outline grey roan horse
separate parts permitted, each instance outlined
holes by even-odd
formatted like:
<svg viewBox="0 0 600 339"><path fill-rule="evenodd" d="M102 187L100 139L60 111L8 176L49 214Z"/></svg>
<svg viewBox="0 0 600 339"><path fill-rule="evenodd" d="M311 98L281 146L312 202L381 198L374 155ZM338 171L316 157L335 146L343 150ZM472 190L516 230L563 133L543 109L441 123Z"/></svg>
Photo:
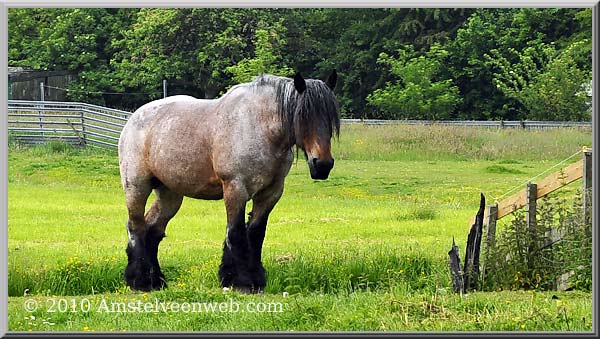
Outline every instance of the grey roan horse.
<svg viewBox="0 0 600 339"><path fill-rule="evenodd" d="M118 148L122 183L125 193L128 212L127 228L129 239L127 248L128 262L124 275L126 282L132 289L146 291L167 287L157 257L158 247L165 234L167 224L180 208L184 196L212 200L224 199L227 217L227 228L219 274L222 287L232 287L244 292L260 292L266 285L265 271L261 262L262 247L269 215L282 195L285 180L294 158L293 151L294 145L305 153L312 179L326 179L335 163L331 153L331 139L334 133L339 135L339 106L333 92L337 78L335 69L325 82L313 79L304 79L298 72L293 79L269 75L258 76L251 82L234 86L219 99L206 100L185 96L173 96L151 102L141 107L130 117L121 134ZM153 189L157 197L146 214L145 205ZM245 216L245 205L251 198L254 203L247 223Z"/></svg>

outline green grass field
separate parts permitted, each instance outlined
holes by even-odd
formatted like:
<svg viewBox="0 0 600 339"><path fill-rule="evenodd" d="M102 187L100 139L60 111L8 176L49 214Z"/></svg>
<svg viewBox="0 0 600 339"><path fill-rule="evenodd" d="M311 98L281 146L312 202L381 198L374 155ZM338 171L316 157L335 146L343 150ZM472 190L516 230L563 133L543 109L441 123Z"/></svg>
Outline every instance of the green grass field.
<svg viewBox="0 0 600 339"><path fill-rule="evenodd" d="M225 231L224 202L187 199L167 229L167 238L161 243L159 258L170 287L166 290L149 293L132 292L123 284L122 273L126 263L126 211L120 183L116 151L89 148L81 150L55 144L32 148L11 144L9 148L8 228L9 240L9 331L488 331L592 331L592 294L587 292L517 291L476 292L461 296L452 292L447 253L455 236L463 258L470 218L478 211L480 191L491 200L592 143L590 131L566 130L533 131L480 129L434 126L344 126L333 147L336 165L327 181L311 181L304 159L298 159L287 178L284 195L271 215L262 255L268 281L264 295L244 295L219 288L217 273ZM108 312L107 305L148 302L165 304L224 303L223 310L198 312L170 309L157 312ZM576 182L560 192L569 195L578 187ZM262 305L264 312L253 312L249 305ZM235 313L233 304L243 309ZM36 306L32 313L26 308Z"/></svg>

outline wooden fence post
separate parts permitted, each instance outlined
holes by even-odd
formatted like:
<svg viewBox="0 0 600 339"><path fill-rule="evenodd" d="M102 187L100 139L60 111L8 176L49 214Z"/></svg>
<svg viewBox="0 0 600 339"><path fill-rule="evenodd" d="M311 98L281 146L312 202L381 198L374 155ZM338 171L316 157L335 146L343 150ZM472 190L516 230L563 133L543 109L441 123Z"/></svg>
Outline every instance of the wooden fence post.
<svg viewBox="0 0 600 339"><path fill-rule="evenodd" d="M464 278L465 278L463 269L461 266L459 253L458 248L455 243L454 236L451 250L447 253L450 257L449 265L450 267L452 277L453 287L455 293L459 293L462 295L465 289L464 282Z"/></svg>
<svg viewBox="0 0 600 339"><path fill-rule="evenodd" d="M527 251L529 268L533 270L532 264L533 264L531 255L535 250L537 246L537 222L536 218L537 202L537 184L529 182L526 189L526 220L527 234L529 234L529 244L527 244Z"/></svg>
<svg viewBox="0 0 600 339"><path fill-rule="evenodd" d="M475 221L472 225L468 235L466 252L465 255L465 263L463 267L464 273L464 293L471 289L476 289L479 287L480 273L480 259L481 241L483 230L485 206L485 197L482 193L480 196L480 206L476 216Z"/></svg>
<svg viewBox="0 0 600 339"><path fill-rule="evenodd" d="M482 280L485 281L489 267L491 259L492 252L495 246L496 240L495 242L496 225L498 213L498 204L489 205L486 214L487 218L484 222L486 237L484 253L484 258L482 267L481 272L482 276Z"/></svg>
<svg viewBox="0 0 600 339"><path fill-rule="evenodd" d="M590 209L592 206L591 202L592 194L592 151L589 149L584 149L583 154L583 158L582 189L582 193L583 213L585 225L590 224L591 222L591 214Z"/></svg>
<svg viewBox="0 0 600 339"><path fill-rule="evenodd" d="M487 216L488 216L486 224L486 248L493 248L495 245L495 241L496 225L498 213L498 205L494 204L489 206Z"/></svg>

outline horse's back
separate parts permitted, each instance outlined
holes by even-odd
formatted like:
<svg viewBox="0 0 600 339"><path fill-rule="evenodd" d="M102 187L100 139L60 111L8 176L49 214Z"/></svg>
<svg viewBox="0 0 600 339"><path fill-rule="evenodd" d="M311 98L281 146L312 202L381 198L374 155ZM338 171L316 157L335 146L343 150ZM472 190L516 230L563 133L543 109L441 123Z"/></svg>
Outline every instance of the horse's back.
<svg viewBox="0 0 600 339"><path fill-rule="evenodd" d="M173 103L182 102L190 103L197 99L190 96L174 96L152 101L145 104L137 109L129 118L121 132L119 140L119 156L122 161L125 158L134 157L135 153L139 153L141 145L145 143L145 138L149 129L153 124L157 117L163 114L168 106L173 105Z"/></svg>
<svg viewBox="0 0 600 339"><path fill-rule="evenodd" d="M179 103L189 105L197 102L200 100L191 96L183 95L178 95L155 100L147 103L137 109L132 115L129 120L134 123L147 122L147 121L155 118L157 114L165 112L169 107Z"/></svg>

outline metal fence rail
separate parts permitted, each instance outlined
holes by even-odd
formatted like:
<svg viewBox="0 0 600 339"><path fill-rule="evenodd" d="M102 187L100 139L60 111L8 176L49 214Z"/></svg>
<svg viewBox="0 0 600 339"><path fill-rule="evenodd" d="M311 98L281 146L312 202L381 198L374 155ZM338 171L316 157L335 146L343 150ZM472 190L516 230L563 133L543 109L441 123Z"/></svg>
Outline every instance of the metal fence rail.
<svg viewBox="0 0 600 339"><path fill-rule="evenodd" d="M341 119L344 124L386 125L439 125L456 126L477 127L500 128L511 128L534 129L557 128L592 128L592 122L566 122L544 121L478 121L474 120L452 121L442 120L438 121L426 120L390 120L368 119Z"/></svg>
<svg viewBox="0 0 600 339"><path fill-rule="evenodd" d="M120 133L131 112L123 111L85 103L72 102L32 101L8 100L8 129L12 138L24 143L42 143L52 140L62 140L74 144L83 146L88 144L101 146L116 147Z"/></svg>
<svg viewBox="0 0 600 339"><path fill-rule="evenodd" d="M118 139L123 126L132 113L125 111L84 103L74 102L37 101L8 100L8 130L11 137L23 143L42 143L53 140L61 140L81 146L90 144L100 146L117 147ZM559 122L537 121L441 121L407 120L348 119L341 119L341 124L388 125L438 125L453 126L499 128L545 129L550 128L592 128L592 122Z"/></svg>

